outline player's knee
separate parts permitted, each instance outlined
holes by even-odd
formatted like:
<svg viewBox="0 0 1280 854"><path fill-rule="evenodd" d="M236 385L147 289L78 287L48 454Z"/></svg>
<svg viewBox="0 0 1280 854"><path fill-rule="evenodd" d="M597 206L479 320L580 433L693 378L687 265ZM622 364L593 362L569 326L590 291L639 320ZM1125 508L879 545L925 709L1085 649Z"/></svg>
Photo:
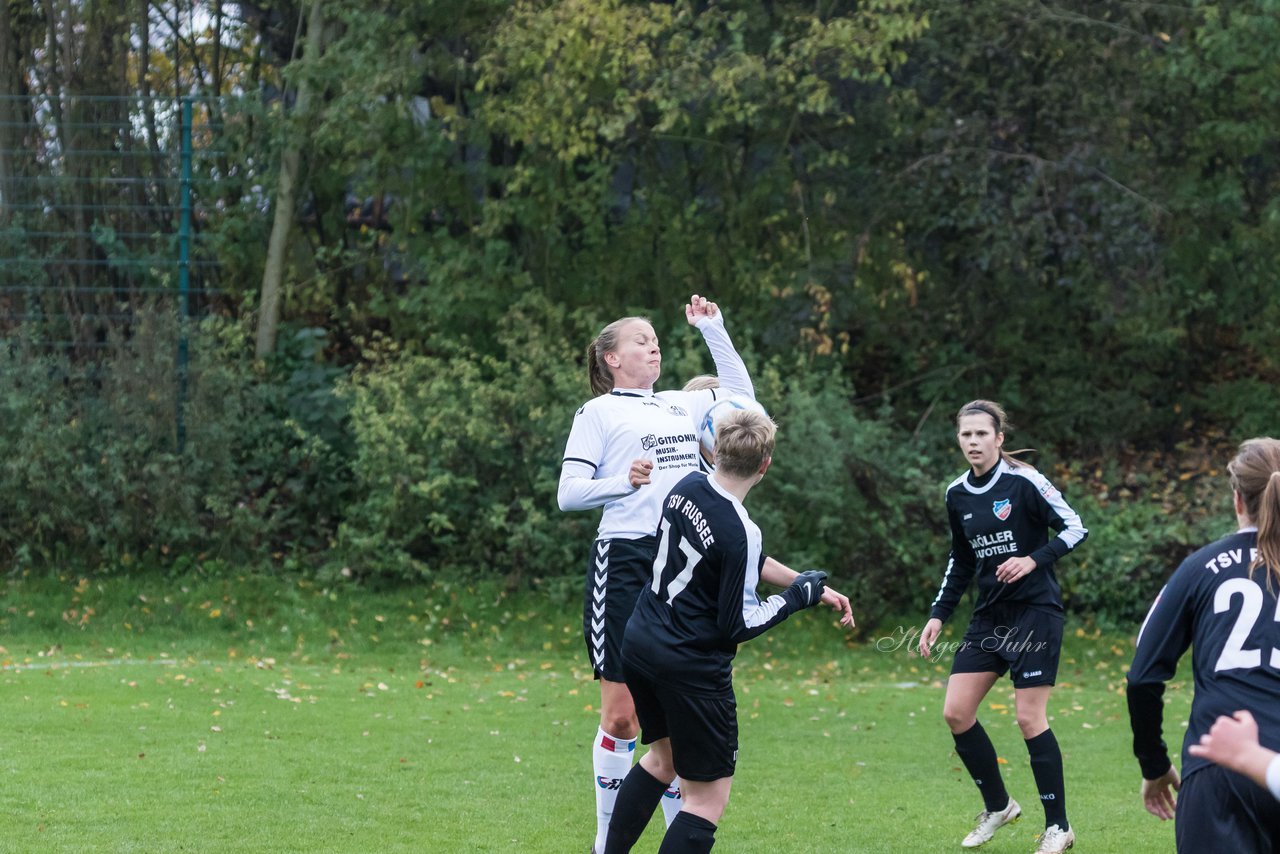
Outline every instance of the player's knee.
<svg viewBox="0 0 1280 854"><path fill-rule="evenodd" d="M958 734L966 731L972 727L976 721L975 713L970 709L944 705L943 714L944 720L951 731Z"/></svg>
<svg viewBox="0 0 1280 854"><path fill-rule="evenodd" d="M640 763L651 776L660 781L669 783L675 779L677 775L670 755L657 750L650 749L641 759Z"/></svg>
<svg viewBox="0 0 1280 854"><path fill-rule="evenodd" d="M611 736L621 739L630 739L635 737L639 731L638 723L634 713L618 712L611 713L607 710L602 714L601 723L601 728Z"/></svg>
<svg viewBox="0 0 1280 854"><path fill-rule="evenodd" d="M1047 718L1044 713L1019 711L1017 715L1017 722L1024 739L1030 739L1039 735L1048 728Z"/></svg>
<svg viewBox="0 0 1280 854"><path fill-rule="evenodd" d="M690 781L683 781L682 794L684 801L684 810L699 816L714 824L719 824L727 805L729 797L729 787L694 783Z"/></svg>

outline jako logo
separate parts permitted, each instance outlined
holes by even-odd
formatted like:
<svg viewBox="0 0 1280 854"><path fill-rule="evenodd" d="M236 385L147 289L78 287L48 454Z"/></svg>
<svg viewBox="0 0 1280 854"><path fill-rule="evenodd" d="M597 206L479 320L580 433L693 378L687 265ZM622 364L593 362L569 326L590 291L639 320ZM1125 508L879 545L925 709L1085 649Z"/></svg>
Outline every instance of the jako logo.
<svg viewBox="0 0 1280 854"><path fill-rule="evenodd" d="M994 515L1002 521L1007 520L1011 513L1011 501L1007 499L994 501L992 507Z"/></svg>
<svg viewBox="0 0 1280 854"><path fill-rule="evenodd" d="M602 776L597 776L597 783L599 787L605 790L618 790L622 783L622 778L609 778Z"/></svg>
<svg viewBox="0 0 1280 854"><path fill-rule="evenodd" d="M1055 800L1055 793L1047 793L1045 794L1041 794L1040 797L1041 800Z"/></svg>

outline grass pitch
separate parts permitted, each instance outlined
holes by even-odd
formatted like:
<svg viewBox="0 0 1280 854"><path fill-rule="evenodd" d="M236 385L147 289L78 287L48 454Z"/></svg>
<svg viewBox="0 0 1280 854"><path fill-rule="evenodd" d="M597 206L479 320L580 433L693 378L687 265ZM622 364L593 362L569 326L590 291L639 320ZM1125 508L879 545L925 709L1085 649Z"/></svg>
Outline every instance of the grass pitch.
<svg viewBox="0 0 1280 854"><path fill-rule="evenodd" d="M409 594L329 589L256 576L217 580L25 580L8 584L0 617L6 738L0 742L4 808L0 852L586 852L595 827L588 751L597 720L598 692L584 661L574 592L509 596L492 587L440 584ZM911 626L888 626L855 643L820 612L808 612L743 647L736 668L742 745L732 799L716 839L719 854L954 851L982 804L955 755L940 711L948 660L925 662L909 653ZM1172 827L1144 813L1121 687L1132 649L1129 638L1082 631L1069 638L1050 713L1066 762L1068 808L1082 851L1135 853L1172 851ZM1024 807L1024 818L982 849L986 852L1031 852L1042 818L1006 681L993 690L981 716L1000 754L1010 791ZM1180 740L1190 689L1177 682L1170 691L1165 734L1171 744ZM656 851L661 833L660 814L635 850Z"/></svg>

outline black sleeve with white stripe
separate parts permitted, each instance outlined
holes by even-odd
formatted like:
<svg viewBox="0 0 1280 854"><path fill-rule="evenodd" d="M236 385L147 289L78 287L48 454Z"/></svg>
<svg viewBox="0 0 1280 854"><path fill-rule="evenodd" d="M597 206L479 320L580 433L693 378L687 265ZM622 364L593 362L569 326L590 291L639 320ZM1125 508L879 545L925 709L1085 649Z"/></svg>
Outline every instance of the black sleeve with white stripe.
<svg viewBox="0 0 1280 854"><path fill-rule="evenodd" d="M974 575L976 570L976 558L962 527L958 514L949 499L947 503L948 516L952 538L952 544L945 573L938 593L931 606L930 617L938 619L944 622L951 616Z"/></svg>

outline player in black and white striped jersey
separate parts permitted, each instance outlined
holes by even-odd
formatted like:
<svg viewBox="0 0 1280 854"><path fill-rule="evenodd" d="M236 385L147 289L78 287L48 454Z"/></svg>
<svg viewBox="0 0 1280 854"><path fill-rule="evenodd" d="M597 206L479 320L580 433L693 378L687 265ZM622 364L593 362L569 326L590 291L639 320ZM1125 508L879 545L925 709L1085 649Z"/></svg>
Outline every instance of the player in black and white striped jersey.
<svg viewBox="0 0 1280 854"><path fill-rule="evenodd" d="M1020 817L1021 808L1005 789L993 744L977 718L978 707L999 678L1008 671L1014 686L1017 715L1046 817L1037 852L1055 854L1073 846L1075 835L1067 820L1061 751L1047 718L1047 705L1056 677L1065 617L1061 592L1053 564L1087 538L1079 516L1045 477L1003 450L1007 419L1003 409L991 401L975 400L962 407L956 416L957 440L971 469L951 483L945 495L953 546L944 578L918 646L925 658L971 580L977 578L977 602L966 633L955 655L942 710L958 753L983 797L984 807L961 846L974 848L987 842L1000 827Z"/></svg>
<svg viewBox="0 0 1280 854"><path fill-rule="evenodd" d="M1238 772L1212 764L1213 754L1202 746L1220 718L1247 709L1262 747L1280 751L1280 575L1280 440L1264 438L1244 442L1228 467L1238 530L1192 554L1179 566L1157 598L1141 628L1126 685L1134 748L1142 773L1142 799L1148 811L1162 819L1175 818L1178 852L1227 851L1243 853L1280 851L1280 802ZM1182 775L1171 762L1162 734L1165 683L1174 676L1180 657L1191 648L1195 689L1183 744Z"/></svg>
<svg viewBox="0 0 1280 854"><path fill-rule="evenodd" d="M662 502L669 491L686 473L699 469L699 445L696 426L717 399L730 391L755 396L751 380L725 329L723 315L715 304L695 294L685 308L686 321L700 330L712 355L722 388L689 392L675 391L653 392L661 371L661 349L652 325L645 318L627 317L609 324L588 347L587 358L592 391L597 395L578 410L567 442L557 496L562 511L605 508L589 559L583 623L588 654L601 685L601 724L593 744L593 783L597 804L596 852L603 850L616 790L630 767L638 728L633 702L623 679L618 653L624 629L640 590L651 572ZM843 613L851 613L847 598L832 590L824 601ZM663 802L671 819L680 808L676 797Z"/></svg>

